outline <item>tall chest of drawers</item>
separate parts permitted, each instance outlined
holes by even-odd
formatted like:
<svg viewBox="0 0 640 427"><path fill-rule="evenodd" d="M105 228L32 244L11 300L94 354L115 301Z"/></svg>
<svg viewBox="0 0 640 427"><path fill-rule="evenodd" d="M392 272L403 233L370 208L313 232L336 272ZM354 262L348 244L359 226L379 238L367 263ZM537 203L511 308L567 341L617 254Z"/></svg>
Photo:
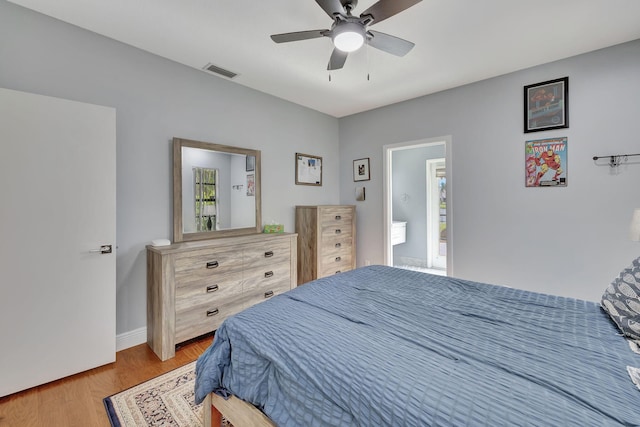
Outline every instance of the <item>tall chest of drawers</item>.
<svg viewBox="0 0 640 427"><path fill-rule="evenodd" d="M217 329L225 318L255 304L296 287L296 271L297 245L295 233L279 234L259 234L182 243L161 247L147 246L147 343L162 361L175 356L175 345Z"/></svg>
<svg viewBox="0 0 640 427"><path fill-rule="evenodd" d="M356 225L355 206L345 205L322 205L318 206L296 206L295 220L298 237L298 285L315 279L354 269L356 265Z"/></svg>

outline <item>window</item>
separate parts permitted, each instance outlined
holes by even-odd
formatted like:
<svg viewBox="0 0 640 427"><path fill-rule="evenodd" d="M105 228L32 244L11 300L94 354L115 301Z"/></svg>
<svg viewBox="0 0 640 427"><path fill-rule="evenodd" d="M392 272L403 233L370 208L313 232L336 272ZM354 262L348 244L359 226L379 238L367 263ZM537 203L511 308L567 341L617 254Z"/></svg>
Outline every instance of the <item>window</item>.
<svg viewBox="0 0 640 427"><path fill-rule="evenodd" d="M196 231L209 231L217 229L217 224L218 210L216 185L218 173L218 169L201 168L193 167L194 183Z"/></svg>

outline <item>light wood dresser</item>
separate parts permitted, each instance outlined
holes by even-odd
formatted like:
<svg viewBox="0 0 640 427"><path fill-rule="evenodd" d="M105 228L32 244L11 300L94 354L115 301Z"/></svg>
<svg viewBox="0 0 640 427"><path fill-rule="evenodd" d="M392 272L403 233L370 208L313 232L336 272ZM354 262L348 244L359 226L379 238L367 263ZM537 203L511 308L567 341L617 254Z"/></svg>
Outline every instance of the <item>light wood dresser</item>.
<svg viewBox="0 0 640 427"><path fill-rule="evenodd" d="M296 233L258 234L181 243L161 247L147 246L147 343L162 361L175 356L175 345L217 329L225 318L275 295L287 291L296 286Z"/></svg>
<svg viewBox="0 0 640 427"><path fill-rule="evenodd" d="M356 268L356 223L355 206L341 205L321 205L319 206L296 206L295 225L296 233L298 233L298 284L303 284L315 279L354 269Z"/></svg>

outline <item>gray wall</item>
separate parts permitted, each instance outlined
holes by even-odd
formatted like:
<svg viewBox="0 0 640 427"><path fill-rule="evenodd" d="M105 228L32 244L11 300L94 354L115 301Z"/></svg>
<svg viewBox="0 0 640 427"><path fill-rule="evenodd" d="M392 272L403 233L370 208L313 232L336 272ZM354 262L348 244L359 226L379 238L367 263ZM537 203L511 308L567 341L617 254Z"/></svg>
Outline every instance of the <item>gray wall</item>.
<svg viewBox="0 0 640 427"><path fill-rule="evenodd" d="M441 144L424 147L394 151L392 157L392 204L393 220L407 222L407 231L406 242L393 247L394 265L402 265L427 266L427 250L428 238L426 218L427 218L426 159L445 158L445 146Z"/></svg>
<svg viewBox="0 0 640 427"><path fill-rule="evenodd" d="M172 209L171 140L174 136L262 150L262 180L263 220L284 223L286 231L294 231L294 205L299 204L330 204L339 202L338 183L339 169L338 120L331 117L162 58L0 0L0 87L115 107L117 118L117 331L121 334L146 326L146 266L145 245L155 238L172 238ZM324 158L323 187L296 186L294 179L294 158L297 151L320 156Z"/></svg>
<svg viewBox="0 0 640 427"><path fill-rule="evenodd" d="M594 164L592 156L622 153L639 153L640 143L636 124L640 113L640 40L506 75L340 119L340 155L342 171L350 170L352 159L371 157L371 179L367 186L367 201L358 204L358 264L367 259L374 263L383 263L383 145L452 135L452 153L446 168L452 171L451 190L447 195L452 216L450 242L452 253L452 274L459 277L597 301L612 278L640 254L640 245L629 240L628 230L633 208L640 205L640 161L636 158L614 170ZM570 129L524 134L523 129L523 86L569 75ZM524 188L524 141L556 136L568 136L568 188ZM343 202L351 201L355 185L348 173L341 174L341 198ZM427 68L423 78L430 78Z"/></svg>
<svg viewBox="0 0 640 427"><path fill-rule="evenodd" d="M452 135L452 154L448 166L453 172L448 202L452 215L453 274L459 277L596 300L612 277L640 253L640 246L628 240L628 225L633 208L639 205L640 163L624 165L615 170L593 164L593 155L638 152L639 141L635 126L640 107L640 40L344 118L339 120L158 57L0 0L0 86L117 108L117 331L122 334L146 326L145 256L144 247L152 238L171 237L171 138L175 136L262 150L263 223L282 222L292 232L295 204L355 204L352 159L371 158L371 181L357 184L367 187L367 201L357 202L358 262L383 263L382 145ZM522 86L564 76L570 76L570 129L524 134L522 130ZM568 188L524 189L524 141L555 136L569 137ZM294 186L294 152L323 156L323 187Z"/></svg>

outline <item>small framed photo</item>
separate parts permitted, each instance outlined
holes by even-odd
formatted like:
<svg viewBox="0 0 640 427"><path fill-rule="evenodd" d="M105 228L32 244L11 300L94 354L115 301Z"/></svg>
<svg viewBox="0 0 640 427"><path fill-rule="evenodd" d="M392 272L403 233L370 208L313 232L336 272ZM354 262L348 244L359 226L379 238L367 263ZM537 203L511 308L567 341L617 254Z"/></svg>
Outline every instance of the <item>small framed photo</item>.
<svg viewBox="0 0 640 427"><path fill-rule="evenodd" d="M354 182L361 181L365 181L370 180L370 162L369 158L365 158L361 159L353 160L353 178Z"/></svg>
<svg viewBox="0 0 640 427"><path fill-rule="evenodd" d="M535 84L524 86L524 133L564 128L569 128L568 117L568 77L547 81Z"/></svg>
<svg viewBox="0 0 640 427"><path fill-rule="evenodd" d="M255 169L255 160L256 160L255 156L247 155L246 158L246 170L247 172L254 171Z"/></svg>
<svg viewBox="0 0 640 427"><path fill-rule="evenodd" d="M296 153L295 174L296 174L295 185L303 185L322 186L322 157L304 154L300 153Z"/></svg>

